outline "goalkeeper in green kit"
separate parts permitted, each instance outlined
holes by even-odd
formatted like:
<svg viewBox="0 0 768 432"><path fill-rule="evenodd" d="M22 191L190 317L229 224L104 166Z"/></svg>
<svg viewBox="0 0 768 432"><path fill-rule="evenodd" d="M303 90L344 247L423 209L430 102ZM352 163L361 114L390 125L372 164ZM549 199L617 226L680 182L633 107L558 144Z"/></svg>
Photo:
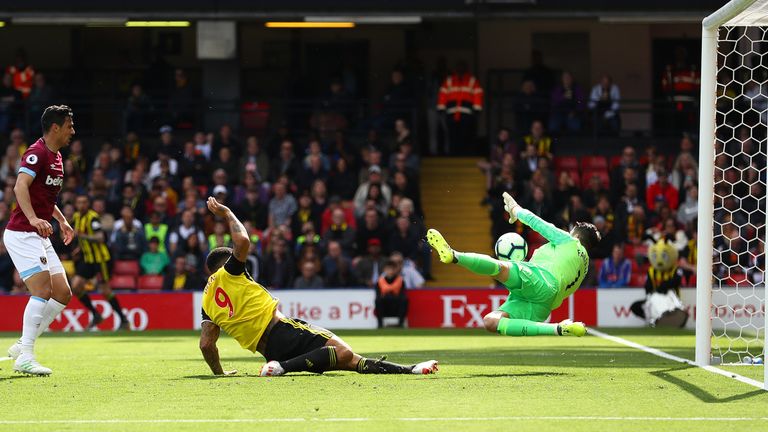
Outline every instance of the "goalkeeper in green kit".
<svg viewBox="0 0 768 432"><path fill-rule="evenodd" d="M600 241L600 234L593 224L579 222L569 233L561 230L520 206L506 191L503 195L506 210L509 214L509 224L519 220L544 237L548 242L535 250L529 262L517 261L501 261L486 255L454 251L438 231L430 228L427 233L427 241L438 254L441 262L457 264L477 274L493 277L509 290L509 295L504 305L483 317L486 330L508 336L565 335L583 336L587 333L583 323L567 320L554 324L544 322L553 310L578 289L586 275L589 264L588 250Z"/></svg>

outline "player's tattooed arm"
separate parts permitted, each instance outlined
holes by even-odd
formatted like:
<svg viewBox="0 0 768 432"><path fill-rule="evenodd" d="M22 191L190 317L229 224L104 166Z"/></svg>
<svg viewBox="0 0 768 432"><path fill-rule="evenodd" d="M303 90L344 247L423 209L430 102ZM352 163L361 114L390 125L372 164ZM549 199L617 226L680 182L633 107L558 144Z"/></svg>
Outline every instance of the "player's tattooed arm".
<svg viewBox="0 0 768 432"><path fill-rule="evenodd" d="M245 262L250 248L250 240L247 231L243 225L228 207L220 203L214 197L209 197L207 204L210 211L215 215L226 219L229 226L233 244L233 255L238 261Z"/></svg>
<svg viewBox="0 0 768 432"><path fill-rule="evenodd" d="M224 371L221 365L218 350L216 344L220 334L220 328L211 321L203 321L201 325L202 330L201 333L199 346L204 358L214 375L233 375L237 373L237 370L228 371Z"/></svg>

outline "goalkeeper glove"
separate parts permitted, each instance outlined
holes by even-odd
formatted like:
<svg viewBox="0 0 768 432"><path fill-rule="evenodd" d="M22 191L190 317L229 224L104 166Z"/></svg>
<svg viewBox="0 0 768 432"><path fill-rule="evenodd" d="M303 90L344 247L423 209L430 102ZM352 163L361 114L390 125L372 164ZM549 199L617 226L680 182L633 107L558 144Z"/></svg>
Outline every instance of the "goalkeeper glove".
<svg viewBox="0 0 768 432"><path fill-rule="evenodd" d="M503 192L502 196L504 201L504 207L505 211L509 214L509 218L508 223L513 224L518 220L517 214L517 210L521 208L521 207L509 193Z"/></svg>

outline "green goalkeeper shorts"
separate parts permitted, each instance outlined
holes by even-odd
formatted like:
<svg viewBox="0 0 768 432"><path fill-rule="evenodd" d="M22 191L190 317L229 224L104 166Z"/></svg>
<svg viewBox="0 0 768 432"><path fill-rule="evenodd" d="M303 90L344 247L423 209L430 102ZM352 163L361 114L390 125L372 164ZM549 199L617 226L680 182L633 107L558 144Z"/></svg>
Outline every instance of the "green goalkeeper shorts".
<svg viewBox="0 0 768 432"><path fill-rule="evenodd" d="M551 306L558 292L559 287L556 278L547 270L529 262L509 262L511 275L506 286L510 293L505 303L500 306L499 310L506 312L512 319L525 319L540 322L546 320L551 311Z"/></svg>

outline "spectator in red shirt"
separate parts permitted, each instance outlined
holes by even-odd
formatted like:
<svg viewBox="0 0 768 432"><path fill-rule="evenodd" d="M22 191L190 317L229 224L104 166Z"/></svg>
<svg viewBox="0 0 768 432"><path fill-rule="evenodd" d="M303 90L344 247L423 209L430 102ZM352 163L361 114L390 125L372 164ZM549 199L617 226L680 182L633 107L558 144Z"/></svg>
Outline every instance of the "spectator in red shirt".
<svg viewBox="0 0 768 432"><path fill-rule="evenodd" d="M678 208L679 192L669 181L666 169L660 167L657 171L658 179L656 183L649 185L646 192L646 201L648 208L653 208L656 197L661 197L669 205L670 209L675 210Z"/></svg>

